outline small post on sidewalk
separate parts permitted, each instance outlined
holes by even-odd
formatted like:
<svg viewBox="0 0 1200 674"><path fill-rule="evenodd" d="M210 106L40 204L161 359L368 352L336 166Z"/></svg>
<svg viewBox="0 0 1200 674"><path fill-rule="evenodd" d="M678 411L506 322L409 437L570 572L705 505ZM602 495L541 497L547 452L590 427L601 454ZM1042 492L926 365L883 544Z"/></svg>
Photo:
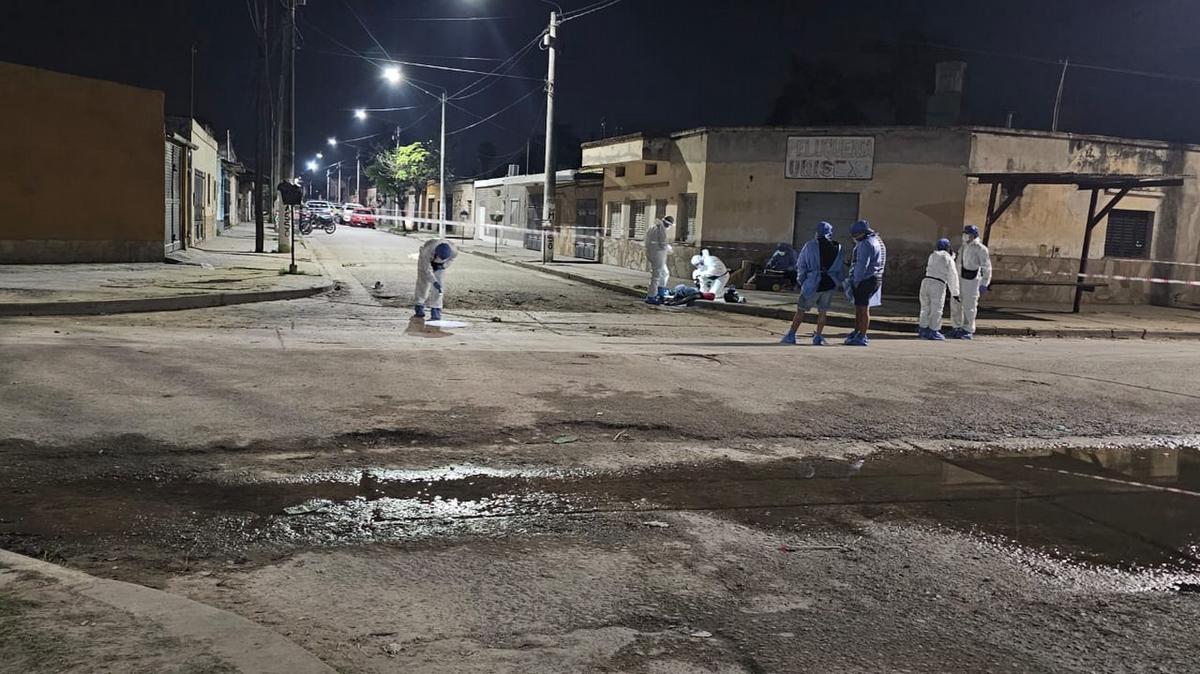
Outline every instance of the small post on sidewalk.
<svg viewBox="0 0 1200 674"><path fill-rule="evenodd" d="M290 254L291 258L289 266L289 274L296 274L298 270L295 259L295 239L294 206L288 206L288 215L289 223L293 223L291 227L289 227L291 240Z"/></svg>

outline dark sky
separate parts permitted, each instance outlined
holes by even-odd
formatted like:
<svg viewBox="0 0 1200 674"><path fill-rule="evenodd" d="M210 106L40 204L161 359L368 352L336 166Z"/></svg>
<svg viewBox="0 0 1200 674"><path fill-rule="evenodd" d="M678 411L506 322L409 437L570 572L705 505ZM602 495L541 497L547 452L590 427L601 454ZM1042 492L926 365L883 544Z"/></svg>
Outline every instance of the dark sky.
<svg viewBox="0 0 1200 674"><path fill-rule="evenodd" d="M863 43L918 31L930 41L968 48L968 97L972 123L1001 124L1011 110L1019 127L1048 128L1059 67L1029 59L1049 59L1182 76L1184 80L1072 68L1066 82L1062 130L1200 142L1200 79L1200 44L1194 30L1200 23L1200 4L1192 0L1014 0L1004 3L952 0L831 2L811 0L625 0L618 5L566 23L560 28L559 117L584 138L599 136L603 120L609 132L763 123L788 73L789 58L848 59ZM0 59L164 90L169 113L187 114L189 103L189 46L197 43L195 111L221 132L228 127L243 158L253 153L255 47L246 0L0 0ZM374 58L383 54L342 0L310 0L301 10L302 50L298 57L298 163L323 150L325 137L353 138L405 125L405 140L434 139L437 133L436 112L410 127L426 109L375 115L364 123L352 119L352 108L433 104L433 100L408 85L390 88L381 83L378 66L347 53L345 46ZM541 0L348 0L393 59L486 71L497 61L450 58L504 59L534 38L545 25L550 7ZM535 93L492 121L453 136L452 159L460 176L474 172L477 145L485 139L520 163L526 138L542 133L544 96ZM477 116L488 116L541 86L530 79L502 79L480 94L456 102ZM478 76L406 65L405 75L455 93ZM533 79L545 76L545 53L533 48L510 73ZM453 131L479 120L466 111L451 107L447 126ZM595 0L559 0L568 12ZM417 20L447 17L493 17L468 21Z"/></svg>

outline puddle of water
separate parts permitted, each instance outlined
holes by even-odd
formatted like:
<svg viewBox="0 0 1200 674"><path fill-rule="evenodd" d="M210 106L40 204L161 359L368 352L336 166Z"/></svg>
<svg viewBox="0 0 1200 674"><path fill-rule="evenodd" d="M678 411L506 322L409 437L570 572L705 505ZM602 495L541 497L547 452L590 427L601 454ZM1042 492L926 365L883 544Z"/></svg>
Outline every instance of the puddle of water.
<svg viewBox="0 0 1200 674"><path fill-rule="evenodd" d="M270 549L475 536L500 536L587 526L578 522L564 524L562 514L589 518L605 512L705 511L759 527L784 530L845 529L864 518L944 525L1078 561L1134 569L1195 570L1200 559L1200 453L1190 448L1055 450L937 456L928 454L880 455L862 461L790 460L759 464L725 463L590 474L497 469L462 464L425 470L372 469L303 474L271 482L214 483L195 479L100 479L38 487L0 486L0 544L19 549L22 539L58 540L98 549L131 541L194 554L223 554L255 547Z"/></svg>

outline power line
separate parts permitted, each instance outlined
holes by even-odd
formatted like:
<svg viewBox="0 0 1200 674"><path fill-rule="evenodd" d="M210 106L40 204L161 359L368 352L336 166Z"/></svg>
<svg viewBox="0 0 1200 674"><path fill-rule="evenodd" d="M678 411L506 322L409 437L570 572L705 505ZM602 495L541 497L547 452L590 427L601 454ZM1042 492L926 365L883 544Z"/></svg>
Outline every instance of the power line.
<svg viewBox="0 0 1200 674"><path fill-rule="evenodd" d="M560 19L559 24L614 6L622 0L601 0L601 1L572 12L564 14Z"/></svg>
<svg viewBox="0 0 1200 674"><path fill-rule="evenodd" d="M539 43L545 31L540 31L535 37L520 48L516 52L485 76L478 79L470 83L455 93L451 94L450 98L461 100L477 94L479 91L464 95L465 92L477 86L492 76L510 69L517 61L535 45Z"/></svg>
<svg viewBox="0 0 1200 674"><path fill-rule="evenodd" d="M391 58L387 51L375 36L366 24L357 13L354 9L349 0L343 0L343 3L347 8L351 14L356 20L371 39L386 57Z"/></svg>
<svg viewBox="0 0 1200 674"><path fill-rule="evenodd" d="M540 88L535 88L508 105L485 118L481 118L480 120L465 127L446 133L446 136L455 135L476 127L491 120L532 96L540 91Z"/></svg>
<svg viewBox="0 0 1200 674"><path fill-rule="evenodd" d="M1069 64L1069 68L1074 68L1168 80L1200 84L1200 77L1196 77L1166 73L1131 69L1082 63L1072 60ZM1011 53L959 47L950 45L936 43L912 41L905 41L909 44L945 49L965 53L970 53L1058 66L1063 66L1063 60L1059 60Z"/></svg>
<svg viewBox="0 0 1200 674"><path fill-rule="evenodd" d="M509 15L511 16L480 16L458 17L405 17L388 19L389 21L398 22L466 22L496 20L507 20L518 19L522 17Z"/></svg>

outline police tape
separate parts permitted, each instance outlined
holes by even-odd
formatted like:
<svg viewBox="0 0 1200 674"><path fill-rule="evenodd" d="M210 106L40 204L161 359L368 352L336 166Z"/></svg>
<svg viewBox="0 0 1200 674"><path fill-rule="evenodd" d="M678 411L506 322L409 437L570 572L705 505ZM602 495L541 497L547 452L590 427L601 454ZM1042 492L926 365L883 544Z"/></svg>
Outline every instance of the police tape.
<svg viewBox="0 0 1200 674"><path fill-rule="evenodd" d="M551 230L485 223L477 223L400 215L375 215L375 220L396 221L404 223L426 224L441 227L463 229L471 228L477 234L481 232L490 240L499 232L511 232L525 236L534 236L542 238L548 235L558 235L569 234L574 240L598 240L602 238L601 234L582 233L578 230L587 230L593 232L599 232L597 227L559 226Z"/></svg>
<svg viewBox="0 0 1200 674"><path fill-rule="evenodd" d="M1110 280L1140 282L1160 284L1190 286L1200 286L1200 281L1196 281L1155 277L1145 277L1110 274L1103 274L1060 272L1044 271L1043 274L1048 275L1074 277L1080 280Z"/></svg>

